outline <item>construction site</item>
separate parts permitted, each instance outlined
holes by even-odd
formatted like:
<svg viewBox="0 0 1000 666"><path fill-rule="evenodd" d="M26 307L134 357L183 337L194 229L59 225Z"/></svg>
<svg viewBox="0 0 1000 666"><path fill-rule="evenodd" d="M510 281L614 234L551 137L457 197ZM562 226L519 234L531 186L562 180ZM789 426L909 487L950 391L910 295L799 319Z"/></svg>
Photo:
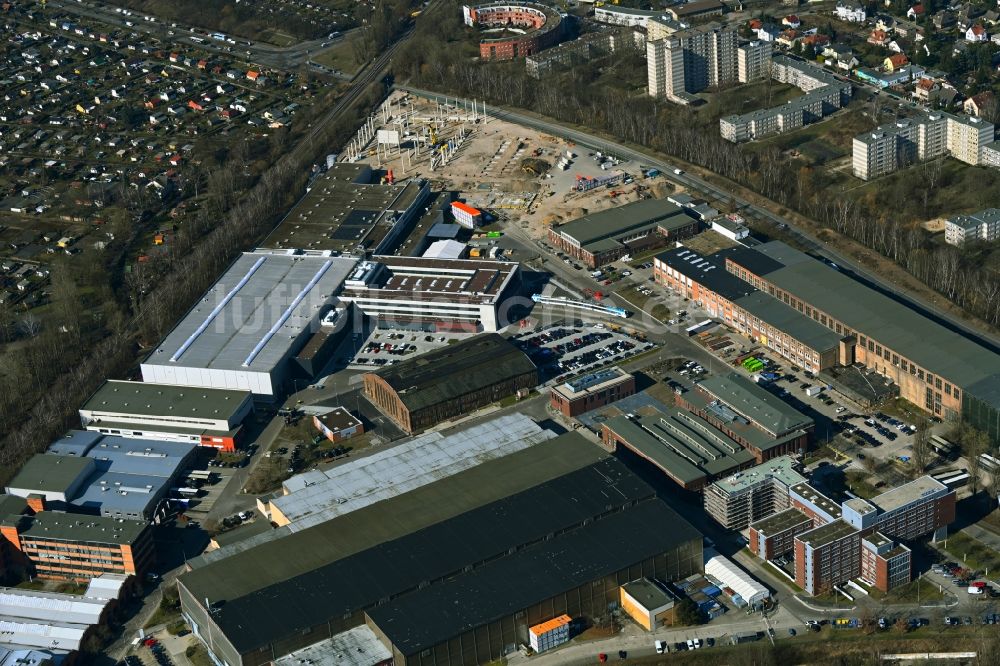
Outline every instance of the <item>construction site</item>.
<svg viewBox="0 0 1000 666"><path fill-rule="evenodd" d="M387 173L391 171L396 184L418 177L430 181L431 190L454 192L463 202L484 212L486 225L502 223L508 231L514 223L533 241L544 238L550 225L571 221L588 214L649 198L660 198L675 190L657 172L632 161L622 160L492 116L483 102L457 99L441 103L396 90L371 117L344 150L340 160L350 162L364 161Z"/></svg>

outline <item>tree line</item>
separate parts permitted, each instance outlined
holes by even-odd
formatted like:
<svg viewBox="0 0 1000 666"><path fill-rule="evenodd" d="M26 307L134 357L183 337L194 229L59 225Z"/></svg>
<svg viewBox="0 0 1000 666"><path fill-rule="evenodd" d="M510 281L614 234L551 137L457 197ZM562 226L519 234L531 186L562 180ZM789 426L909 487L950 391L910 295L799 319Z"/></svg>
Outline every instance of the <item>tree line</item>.
<svg viewBox="0 0 1000 666"><path fill-rule="evenodd" d="M470 52L461 21L459 4L454 0L443 0L452 10L439 12L440 20L420 24L395 67L396 76L418 86L450 94L484 99L494 104L528 110L565 122L605 132L624 142L643 146L700 166L755 191L769 199L798 212L882 254L974 316L994 326L1000 325L1000 275L978 262L973 253L957 248L933 243L929 234L912 220L902 220L893 202L825 190L823 176L814 169L797 165L774 146L746 149L721 139L717 123L694 110L651 98L643 90L615 88L615 78L629 79L637 67L646 67L643 60L631 55L614 56L599 63L587 63L545 78L541 83L526 75L523 60L509 63L483 63L464 55ZM933 162L910 169L912 187L900 191L900 197L921 197L942 183L941 166Z"/></svg>

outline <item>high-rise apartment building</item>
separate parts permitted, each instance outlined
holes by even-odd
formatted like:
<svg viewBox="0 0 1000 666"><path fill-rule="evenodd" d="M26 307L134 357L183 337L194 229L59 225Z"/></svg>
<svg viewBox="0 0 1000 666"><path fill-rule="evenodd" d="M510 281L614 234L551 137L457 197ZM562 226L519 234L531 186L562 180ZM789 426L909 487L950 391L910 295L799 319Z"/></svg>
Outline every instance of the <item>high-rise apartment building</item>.
<svg viewBox="0 0 1000 666"><path fill-rule="evenodd" d="M647 47L648 91L650 95L684 103L694 101L691 94L707 88L737 82L737 35L734 27L715 24L692 27L667 19L651 19L647 25Z"/></svg>
<svg viewBox="0 0 1000 666"><path fill-rule="evenodd" d="M745 83L759 79L767 78L770 74L770 68L772 48L772 43L756 40L740 45L737 49L737 80L741 83Z"/></svg>
<svg viewBox="0 0 1000 666"><path fill-rule="evenodd" d="M852 165L854 175L864 180L875 178L894 172L916 161L929 159L947 154L966 163L976 165L983 163L983 147L993 142L994 125L977 117L959 116L942 112L934 112L910 119L903 119L856 136L853 142Z"/></svg>

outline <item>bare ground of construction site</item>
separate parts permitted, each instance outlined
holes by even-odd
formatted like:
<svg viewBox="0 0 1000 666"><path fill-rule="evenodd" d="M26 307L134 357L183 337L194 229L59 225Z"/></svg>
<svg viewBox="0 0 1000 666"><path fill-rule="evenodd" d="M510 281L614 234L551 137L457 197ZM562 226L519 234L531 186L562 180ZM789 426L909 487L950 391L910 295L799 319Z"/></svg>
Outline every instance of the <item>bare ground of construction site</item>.
<svg viewBox="0 0 1000 666"><path fill-rule="evenodd" d="M367 159L381 169L392 170L397 183L413 177L431 181L432 189L456 192L460 199L493 215L501 226L516 225L531 238L543 238L550 225L564 223L595 212L652 197L662 198L674 190L662 178L650 187L643 180L642 166L636 162L619 160L613 155L600 155L567 141L512 123L471 112L468 106L438 104L397 91L386 103L386 108L376 115L382 129L398 132L400 146L378 145L375 138L366 148ZM597 182L619 172L621 176L615 183L597 186L587 191L577 191L580 178ZM442 149L451 156L442 159ZM569 163L559 169L560 161Z"/></svg>

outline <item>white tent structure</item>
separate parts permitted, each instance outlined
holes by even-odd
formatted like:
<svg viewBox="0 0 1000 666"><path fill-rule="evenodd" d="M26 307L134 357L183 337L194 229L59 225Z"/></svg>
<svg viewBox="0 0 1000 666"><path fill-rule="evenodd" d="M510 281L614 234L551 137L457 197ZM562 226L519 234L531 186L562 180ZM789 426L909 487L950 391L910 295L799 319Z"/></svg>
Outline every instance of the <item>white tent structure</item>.
<svg viewBox="0 0 1000 666"><path fill-rule="evenodd" d="M771 595L769 590L729 559L711 550L705 550L706 559L705 573L722 585L731 589L750 606L758 605Z"/></svg>

